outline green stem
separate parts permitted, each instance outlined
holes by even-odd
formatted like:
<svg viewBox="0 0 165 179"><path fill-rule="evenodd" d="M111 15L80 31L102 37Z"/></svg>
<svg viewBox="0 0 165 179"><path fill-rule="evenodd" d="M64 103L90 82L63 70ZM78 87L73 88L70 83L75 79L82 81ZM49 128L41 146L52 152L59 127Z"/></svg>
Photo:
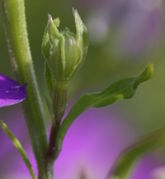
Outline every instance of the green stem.
<svg viewBox="0 0 165 179"><path fill-rule="evenodd" d="M26 25L25 10L24 4L24 0L2 0L2 10L4 19L4 23L5 27L11 61L13 67L19 81L23 83L27 83L27 98L24 103L24 107L27 125L29 132L34 153L37 161L39 173L39 178L41 178L46 174L45 167L45 155L48 147L46 133L45 122L44 124L45 117L44 110L39 91L39 88L37 83L32 60L29 44Z"/></svg>
<svg viewBox="0 0 165 179"><path fill-rule="evenodd" d="M53 97L53 107L54 117L54 121L57 122L57 121L62 122L59 120L61 120L65 112L66 107L67 103L67 82L57 82L56 81L55 86Z"/></svg>
<svg viewBox="0 0 165 179"><path fill-rule="evenodd" d="M36 179L36 177L34 171L30 162L25 151L22 146L20 142L19 141L11 131L5 123L1 120L0 121L0 126L3 130L8 136L11 140L13 144L16 148L20 154L22 158L25 163L25 164L27 167L32 178L32 179Z"/></svg>
<svg viewBox="0 0 165 179"><path fill-rule="evenodd" d="M49 146L47 156L46 158L47 160L48 165L49 163L53 165L54 161L57 157L59 153L59 147L57 141L58 143L57 136L61 123L61 121L65 112L66 107L67 103L67 82L56 82L55 85L54 93L53 98L53 109L54 117L52 123L52 124L49 141Z"/></svg>

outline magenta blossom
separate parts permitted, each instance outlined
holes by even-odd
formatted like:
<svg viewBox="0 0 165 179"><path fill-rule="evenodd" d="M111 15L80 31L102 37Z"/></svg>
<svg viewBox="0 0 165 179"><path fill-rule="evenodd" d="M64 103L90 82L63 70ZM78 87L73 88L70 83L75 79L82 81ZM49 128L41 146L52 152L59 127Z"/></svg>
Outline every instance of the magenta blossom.
<svg viewBox="0 0 165 179"><path fill-rule="evenodd" d="M130 145L134 141L136 137L134 129L132 125L127 122L119 115L115 111L103 110L96 110L92 109L87 111L77 119L68 132L63 145L62 151L59 157L56 162L54 169L55 174L55 178L62 179L105 179L108 173L109 169L113 166L114 162L123 149ZM5 135L1 134L0 137L1 144L0 167L0 178L5 179L30 179L29 174L21 158L17 152ZM32 163L36 170L36 165L34 157L27 136L27 132L21 111L17 109L10 110L10 113L6 116L5 116L9 126L12 130L19 138L21 142L25 148ZM147 156L139 165L133 174L132 179L151 179L152 173L158 165L158 163L153 156ZM15 122L12 121L13 117Z"/></svg>
<svg viewBox="0 0 165 179"><path fill-rule="evenodd" d="M26 97L26 85L21 85L16 81L9 78L1 74L0 75L0 107L3 107L12 105L22 102Z"/></svg>

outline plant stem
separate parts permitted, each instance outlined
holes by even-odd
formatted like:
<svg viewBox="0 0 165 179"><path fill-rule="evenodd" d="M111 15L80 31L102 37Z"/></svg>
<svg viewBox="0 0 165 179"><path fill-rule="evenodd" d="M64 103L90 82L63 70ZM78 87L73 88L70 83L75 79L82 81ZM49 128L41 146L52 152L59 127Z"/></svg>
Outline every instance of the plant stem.
<svg viewBox="0 0 165 179"><path fill-rule="evenodd" d="M2 11L3 13L5 30L8 43L8 47L12 65L16 74L18 80L23 83L27 83L27 98L24 103L24 107L26 119L26 121L30 136L33 149L37 162L39 174L39 178L44 178L40 176L46 176L47 171L45 164L45 155L47 151L48 146L47 141L45 123L44 124L45 118L44 110L40 95L39 88L37 83L32 60L29 44L26 25L25 10L24 4L24 0L2 0Z"/></svg>
<svg viewBox="0 0 165 179"><path fill-rule="evenodd" d="M67 102L67 83L65 82L56 82L55 85L53 100L53 104L54 118L52 122L52 124L49 141L49 146L47 156L47 162L53 164L55 159L56 159L59 153L59 146L57 142L57 135L60 127L61 121L63 117L66 108Z"/></svg>

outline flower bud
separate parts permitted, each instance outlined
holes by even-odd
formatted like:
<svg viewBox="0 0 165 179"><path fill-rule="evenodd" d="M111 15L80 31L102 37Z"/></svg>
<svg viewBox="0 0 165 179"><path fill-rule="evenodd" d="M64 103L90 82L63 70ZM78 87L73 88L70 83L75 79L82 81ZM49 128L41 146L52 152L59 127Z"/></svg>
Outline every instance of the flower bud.
<svg viewBox="0 0 165 179"><path fill-rule="evenodd" d="M53 20L51 16L49 14L48 19L48 23L45 31L43 40L42 44L42 48L43 54L45 58L49 68L54 77L57 81L69 81L75 72L80 66L84 60L85 55L86 56L88 44L87 43L87 30L79 15L77 11L73 9L73 14L75 19L76 33L72 33L67 27L65 30L61 31L59 29L60 22L59 18L57 18Z"/></svg>

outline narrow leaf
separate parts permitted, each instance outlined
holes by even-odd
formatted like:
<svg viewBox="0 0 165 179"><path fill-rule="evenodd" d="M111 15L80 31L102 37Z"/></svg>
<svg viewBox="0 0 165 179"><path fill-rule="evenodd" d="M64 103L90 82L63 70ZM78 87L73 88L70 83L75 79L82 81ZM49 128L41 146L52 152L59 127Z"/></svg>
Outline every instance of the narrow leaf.
<svg viewBox="0 0 165 179"><path fill-rule="evenodd" d="M149 79L153 76L153 70L154 72L153 65L151 64L146 67L146 68L143 73L136 77L121 80L112 84L108 88L101 92L89 94L87 94L79 98L70 111L67 116L64 120L58 133L58 140L59 150L64 137L67 131L76 118L83 112L89 108L94 107L98 108L99 107L103 107L112 104L118 100L131 98L135 93L136 90L139 84Z"/></svg>
<svg viewBox="0 0 165 179"><path fill-rule="evenodd" d="M11 131L5 123L1 120L0 121L0 126L3 130L8 136L12 142L13 144L16 148L20 154L26 165L29 171L32 178L32 179L36 179L36 177L31 164L28 158L26 153L21 144L19 141Z"/></svg>
<svg viewBox="0 0 165 179"><path fill-rule="evenodd" d="M122 153L118 158L114 166L110 171L108 175L108 179L129 179L131 176L133 166L136 164L137 160L145 154L152 151L157 148L163 146L163 145L165 142L165 129L161 129L159 130L154 132L148 136L144 138L137 143L129 147L129 148L122 152Z"/></svg>

